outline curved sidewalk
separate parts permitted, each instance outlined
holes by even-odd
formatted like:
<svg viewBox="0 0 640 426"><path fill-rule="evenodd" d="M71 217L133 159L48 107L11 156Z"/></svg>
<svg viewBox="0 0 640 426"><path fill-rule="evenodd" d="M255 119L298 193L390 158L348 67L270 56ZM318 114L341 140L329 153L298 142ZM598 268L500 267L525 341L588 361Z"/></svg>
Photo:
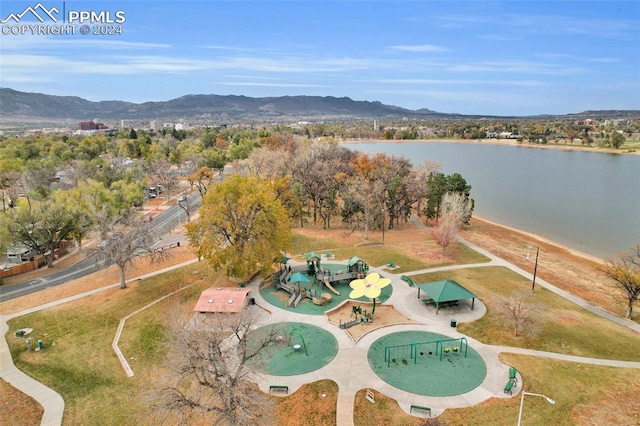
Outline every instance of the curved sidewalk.
<svg viewBox="0 0 640 426"><path fill-rule="evenodd" d="M0 378L34 399L43 407L44 411L41 422L41 426L57 426L62 424L65 403L62 397L55 391L27 375L15 367L6 338L9 330L7 322L11 319L53 307L79 299L113 288L119 287L119 283L110 285L41 305L8 315L0 315L0 333L2 333L0 340ZM189 261L129 279L126 282L132 282L188 265L197 262L197 258Z"/></svg>

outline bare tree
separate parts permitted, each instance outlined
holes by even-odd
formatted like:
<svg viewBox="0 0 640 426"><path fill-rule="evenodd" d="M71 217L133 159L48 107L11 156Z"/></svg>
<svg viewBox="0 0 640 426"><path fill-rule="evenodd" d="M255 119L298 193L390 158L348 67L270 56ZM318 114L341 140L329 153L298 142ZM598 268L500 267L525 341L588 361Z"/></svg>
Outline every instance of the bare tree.
<svg viewBox="0 0 640 426"><path fill-rule="evenodd" d="M276 345L281 331L274 325L265 333L257 333L258 318L246 309L237 314L216 314L207 320L212 323L200 324L189 320L183 312L171 316L171 323L167 328L167 338L168 368L171 374L155 393L154 405L163 416L178 415L185 425L199 419L214 424L245 425L268 424L272 422L270 399L248 380L248 375L252 374L248 364L257 365L263 352L272 345Z"/></svg>
<svg viewBox="0 0 640 426"><path fill-rule="evenodd" d="M635 248L626 253L620 254L617 260L606 260L602 268L604 272L614 283L614 286L627 298L626 318L631 319L633 312L633 306L636 301L640 300L640 243L638 243Z"/></svg>
<svg viewBox="0 0 640 426"><path fill-rule="evenodd" d="M171 163L162 157L161 159L155 159L150 163L148 172L150 177L154 180L154 182L161 185L166 192L167 201L170 197L171 192L178 183L177 177L173 171Z"/></svg>
<svg viewBox="0 0 640 426"><path fill-rule="evenodd" d="M533 315L540 310L540 306L532 301L531 298L534 297L530 292L526 292L515 292L508 298L503 298L498 302L500 307L513 322L514 328L514 337L518 337L520 333L529 330L532 323Z"/></svg>
<svg viewBox="0 0 640 426"><path fill-rule="evenodd" d="M459 224L468 224L472 215L473 209L473 204L471 200L461 192L446 192L443 196L440 208L441 210L440 214L443 218L445 214L450 213L454 215L457 219Z"/></svg>
<svg viewBox="0 0 640 426"><path fill-rule="evenodd" d="M141 217L130 217L122 223L116 223L106 235L107 238L101 242L98 249L100 254L99 258L106 261L117 265L119 269L120 287L122 289L126 288L125 272L127 267L131 265L135 259L141 256L148 256L152 262L164 257L165 252L159 251L155 251L152 247L154 242L150 230L149 224L144 222Z"/></svg>
<svg viewBox="0 0 640 426"><path fill-rule="evenodd" d="M459 221L454 212L446 212L440 216L440 220L431 232L431 236L442 249L444 255L446 255L446 250L450 244L456 240L458 232L460 228Z"/></svg>

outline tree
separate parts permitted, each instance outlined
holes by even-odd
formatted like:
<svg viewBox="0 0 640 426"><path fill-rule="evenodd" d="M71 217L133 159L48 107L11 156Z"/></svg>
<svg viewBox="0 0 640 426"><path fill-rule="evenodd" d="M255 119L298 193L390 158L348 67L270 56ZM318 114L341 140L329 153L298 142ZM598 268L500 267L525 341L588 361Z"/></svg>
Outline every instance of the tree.
<svg viewBox="0 0 640 426"><path fill-rule="evenodd" d="M268 271L273 259L281 256L281 250L285 250L291 245L291 232L286 210L278 196L275 182L255 177L233 175L209 190L203 202L198 221L187 224L187 235L198 256L207 259L215 270L224 269L227 277L245 278L257 271Z"/></svg>
<svg viewBox="0 0 640 426"><path fill-rule="evenodd" d="M13 243L21 243L34 250L45 255L48 267L52 269L55 252L61 242L67 238L73 231L77 222L77 218L72 207L72 201L65 191L55 191L48 199L39 200L20 199L15 208L7 211L7 215L5 223L7 234Z"/></svg>
<svg viewBox="0 0 640 426"><path fill-rule="evenodd" d="M205 327L189 321L184 312L172 315L167 335L168 370L173 373L167 383L163 384L153 395L153 404L164 414L178 414L182 424L203 422L215 424L243 425L270 424L272 420L271 400L253 384L246 379L250 372L248 362L253 366L260 364L260 355L269 347L276 344L281 331L275 326L268 328L266 333L256 333L257 319L246 310L236 314L216 314L212 319L213 324L209 324ZM166 423L168 419L158 419L160 423Z"/></svg>
<svg viewBox="0 0 640 426"><path fill-rule="evenodd" d="M471 200L463 194L459 192L446 192L442 198L440 215L443 216L448 213L451 213L457 220L458 225L467 225L469 224L473 209L472 200Z"/></svg>
<svg viewBox="0 0 640 426"><path fill-rule="evenodd" d="M157 252L153 250L153 243L154 243L149 224L144 222L141 217L130 217L121 222L115 224L109 232L107 232L106 239L101 242L98 249L100 254L99 258L109 263L115 264L119 269L120 289L126 289L125 269L131 265L135 259L141 256L149 256L151 261L157 260L162 257L164 252Z"/></svg>
<svg viewBox="0 0 640 426"><path fill-rule="evenodd" d="M431 232L431 236L442 249L444 255L446 255L446 250L449 245L456 240L457 234L459 230L459 221L455 213L451 212L447 212L442 215L441 216L440 220Z"/></svg>
<svg viewBox="0 0 640 426"><path fill-rule="evenodd" d="M188 177L189 182L193 185L195 185L201 196L203 199L206 195L208 190L218 178L214 178L214 173L212 169L208 167L203 166L193 173Z"/></svg>
<svg viewBox="0 0 640 426"><path fill-rule="evenodd" d="M616 149L623 145L626 139L623 133L620 133L616 131L610 136L610 145Z"/></svg>
<svg viewBox="0 0 640 426"><path fill-rule="evenodd" d="M178 182L176 175L171 171L171 163L163 158L153 160L149 165L149 175L154 179L155 183L160 184L166 192L167 200L169 199L171 192Z"/></svg>
<svg viewBox="0 0 640 426"><path fill-rule="evenodd" d="M534 313L540 310L539 305L531 301L533 294L527 291L515 292L508 298L502 298L499 302L500 307L513 322L514 328L514 337L518 337L520 332L524 332L528 330L531 325Z"/></svg>
<svg viewBox="0 0 640 426"><path fill-rule="evenodd" d="M433 219L437 222L441 210L442 200L445 194L449 192L463 194L464 198L469 204L470 211L468 218L470 220L474 205L474 201L470 197L471 186L467 184L466 180L457 172L447 176L439 172L430 173L427 179L427 205L424 211L428 219ZM468 225L468 221L462 223Z"/></svg>
<svg viewBox="0 0 640 426"><path fill-rule="evenodd" d="M614 282L614 286L622 293L627 300L626 318L631 320L633 313L633 309L634 303L640 299L640 243L638 243L635 248L626 253L620 254L617 260L606 260L602 268L605 274Z"/></svg>

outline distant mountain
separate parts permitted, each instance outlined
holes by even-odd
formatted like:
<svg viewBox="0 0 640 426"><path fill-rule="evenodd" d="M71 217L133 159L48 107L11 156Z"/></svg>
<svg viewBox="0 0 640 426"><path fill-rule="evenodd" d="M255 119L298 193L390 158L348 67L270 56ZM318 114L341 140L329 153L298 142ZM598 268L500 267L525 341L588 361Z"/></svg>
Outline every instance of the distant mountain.
<svg viewBox="0 0 640 426"><path fill-rule="evenodd" d="M347 118L397 118L409 116L439 115L429 110L419 112L375 102L363 101L355 101L347 97L291 96L258 98L231 95L227 96L215 95L189 95L163 102L147 102L138 104L120 101L109 101L93 102L78 97L49 95L37 93L26 93L7 88L0 88L0 113L5 117L26 117L54 119L93 119L98 117L102 120L137 119L223 118L230 119L245 119L288 118L293 119L342 117Z"/></svg>
<svg viewBox="0 0 640 426"><path fill-rule="evenodd" d="M134 103L114 100L94 102L78 97L21 92L8 88L0 88L0 117L6 119L91 120L97 118L101 120L202 119L265 121L270 119L284 121L330 119L398 119L404 117L419 119L435 118L458 119L505 118L528 118L526 117L504 117L439 113L426 108L411 110L374 101L355 101L347 97L291 96L257 98L231 95L188 95L167 101L157 102ZM529 117L533 119L574 118L620 118L640 115L640 111L616 111L590 111L562 116L552 115Z"/></svg>

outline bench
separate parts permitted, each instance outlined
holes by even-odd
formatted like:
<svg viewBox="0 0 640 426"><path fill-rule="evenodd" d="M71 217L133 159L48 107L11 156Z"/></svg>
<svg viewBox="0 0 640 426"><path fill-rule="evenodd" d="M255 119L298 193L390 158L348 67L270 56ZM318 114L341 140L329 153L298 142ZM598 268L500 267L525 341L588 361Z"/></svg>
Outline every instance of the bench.
<svg viewBox="0 0 640 426"><path fill-rule="evenodd" d="M269 394L273 390L283 391L288 394L288 390L289 390L288 386L284 385L271 385L269 388Z"/></svg>
<svg viewBox="0 0 640 426"><path fill-rule="evenodd" d="M387 265L386 266L389 268L395 268L397 265L393 262L389 262L385 264Z"/></svg>
<svg viewBox="0 0 640 426"><path fill-rule="evenodd" d="M422 299L422 301L425 305L430 306L436 306L436 302L433 299L429 298L427 299Z"/></svg>
<svg viewBox="0 0 640 426"><path fill-rule="evenodd" d="M509 380L504 387L504 392L509 394L512 395L512 389L514 385L514 381L510 380Z"/></svg>
<svg viewBox="0 0 640 426"><path fill-rule="evenodd" d="M509 370L509 380L514 382L517 383L517 369L513 367L512 366Z"/></svg>
<svg viewBox="0 0 640 426"><path fill-rule="evenodd" d="M414 409L421 410L427 412L430 417L431 415L431 409L428 407L416 405L411 405L410 410L410 414L413 410Z"/></svg>
<svg viewBox="0 0 640 426"><path fill-rule="evenodd" d="M407 282L410 287L413 287L415 285L412 279L405 275L401 275L401 279L406 282Z"/></svg>

